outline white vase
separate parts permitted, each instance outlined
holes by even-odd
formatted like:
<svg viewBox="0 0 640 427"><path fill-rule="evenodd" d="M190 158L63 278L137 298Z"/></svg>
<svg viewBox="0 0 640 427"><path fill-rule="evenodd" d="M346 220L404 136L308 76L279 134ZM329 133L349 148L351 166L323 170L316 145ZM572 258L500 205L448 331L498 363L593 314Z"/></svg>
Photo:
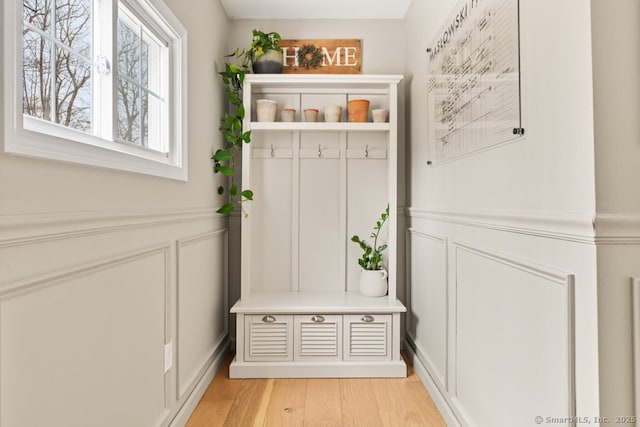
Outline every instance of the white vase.
<svg viewBox="0 0 640 427"><path fill-rule="evenodd" d="M388 118L388 110L384 109L373 109L372 112L373 121L377 123L380 123L387 122Z"/></svg>
<svg viewBox="0 0 640 427"><path fill-rule="evenodd" d="M340 122L341 120L342 111L342 107L337 105L335 106L330 106L326 107L324 113L326 123L327 122Z"/></svg>
<svg viewBox="0 0 640 427"><path fill-rule="evenodd" d="M360 293L365 296L372 297L380 297L387 294L388 286L387 279L388 275L386 269L381 269L379 270L361 270L360 280L359 283Z"/></svg>
<svg viewBox="0 0 640 427"><path fill-rule="evenodd" d="M273 100L265 99L256 99L257 122L274 122L276 117L277 106L277 102Z"/></svg>

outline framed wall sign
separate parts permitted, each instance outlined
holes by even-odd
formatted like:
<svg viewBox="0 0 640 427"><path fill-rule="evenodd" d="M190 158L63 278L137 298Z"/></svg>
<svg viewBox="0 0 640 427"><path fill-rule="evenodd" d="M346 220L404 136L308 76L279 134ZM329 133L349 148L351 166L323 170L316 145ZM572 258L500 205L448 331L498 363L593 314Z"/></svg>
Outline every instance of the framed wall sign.
<svg viewBox="0 0 640 427"><path fill-rule="evenodd" d="M279 41L283 51L283 73L335 74L362 74L362 45L361 40L355 39L291 39Z"/></svg>

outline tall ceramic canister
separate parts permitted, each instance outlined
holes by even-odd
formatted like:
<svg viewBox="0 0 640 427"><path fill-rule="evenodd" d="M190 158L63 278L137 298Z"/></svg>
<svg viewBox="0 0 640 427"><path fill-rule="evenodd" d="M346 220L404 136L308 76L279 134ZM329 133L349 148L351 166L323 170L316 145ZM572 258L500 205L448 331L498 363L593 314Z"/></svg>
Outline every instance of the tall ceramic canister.
<svg viewBox="0 0 640 427"><path fill-rule="evenodd" d="M369 100L365 99L354 99L348 101L348 116L350 122L367 122L368 120Z"/></svg>
<svg viewBox="0 0 640 427"><path fill-rule="evenodd" d="M257 122L274 122L276 117L277 107L277 102L273 100L265 99L257 99L256 102Z"/></svg>

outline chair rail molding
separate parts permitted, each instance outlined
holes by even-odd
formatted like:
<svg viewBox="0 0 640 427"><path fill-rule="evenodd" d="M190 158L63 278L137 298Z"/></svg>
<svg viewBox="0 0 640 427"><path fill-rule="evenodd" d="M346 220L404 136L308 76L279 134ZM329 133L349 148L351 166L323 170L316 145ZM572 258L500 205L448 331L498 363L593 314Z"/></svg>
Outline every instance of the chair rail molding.
<svg viewBox="0 0 640 427"><path fill-rule="evenodd" d="M407 211L410 218L444 222L521 234L570 241L580 243L595 244L595 222L594 215L586 213L566 213L536 212L526 213L522 212L478 211L460 211L430 210L413 207L409 207Z"/></svg>
<svg viewBox="0 0 640 427"><path fill-rule="evenodd" d="M622 213L618 214L606 213L598 213L595 218L596 240L596 244L609 244L618 245L623 244L636 245L640 244L640 214Z"/></svg>
<svg viewBox="0 0 640 427"><path fill-rule="evenodd" d="M220 222L220 227L226 223L227 218L216 213L214 208L196 208L183 210L171 210L119 211L107 212L103 211L50 214L39 214L0 216L0 248L43 242L124 230L130 230L144 227L159 226L204 220L212 220Z"/></svg>

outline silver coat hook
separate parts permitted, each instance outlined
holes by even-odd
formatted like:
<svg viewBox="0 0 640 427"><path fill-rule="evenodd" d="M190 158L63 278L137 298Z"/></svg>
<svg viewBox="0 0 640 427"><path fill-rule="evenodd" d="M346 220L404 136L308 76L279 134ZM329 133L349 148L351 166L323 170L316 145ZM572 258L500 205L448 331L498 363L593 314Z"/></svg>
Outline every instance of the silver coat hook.
<svg viewBox="0 0 640 427"><path fill-rule="evenodd" d="M368 145L366 145L365 148L365 158L368 158L369 156Z"/></svg>
<svg viewBox="0 0 640 427"><path fill-rule="evenodd" d="M272 143L270 147L271 149L270 153L271 157L274 157L275 155L275 150L273 145Z"/></svg>
<svg viewBox="0 0 640 427"><path fill-rule="evenodd" d="M319 143L318 148L318 157L321 157L322 155L321 146Z"/></svg>

